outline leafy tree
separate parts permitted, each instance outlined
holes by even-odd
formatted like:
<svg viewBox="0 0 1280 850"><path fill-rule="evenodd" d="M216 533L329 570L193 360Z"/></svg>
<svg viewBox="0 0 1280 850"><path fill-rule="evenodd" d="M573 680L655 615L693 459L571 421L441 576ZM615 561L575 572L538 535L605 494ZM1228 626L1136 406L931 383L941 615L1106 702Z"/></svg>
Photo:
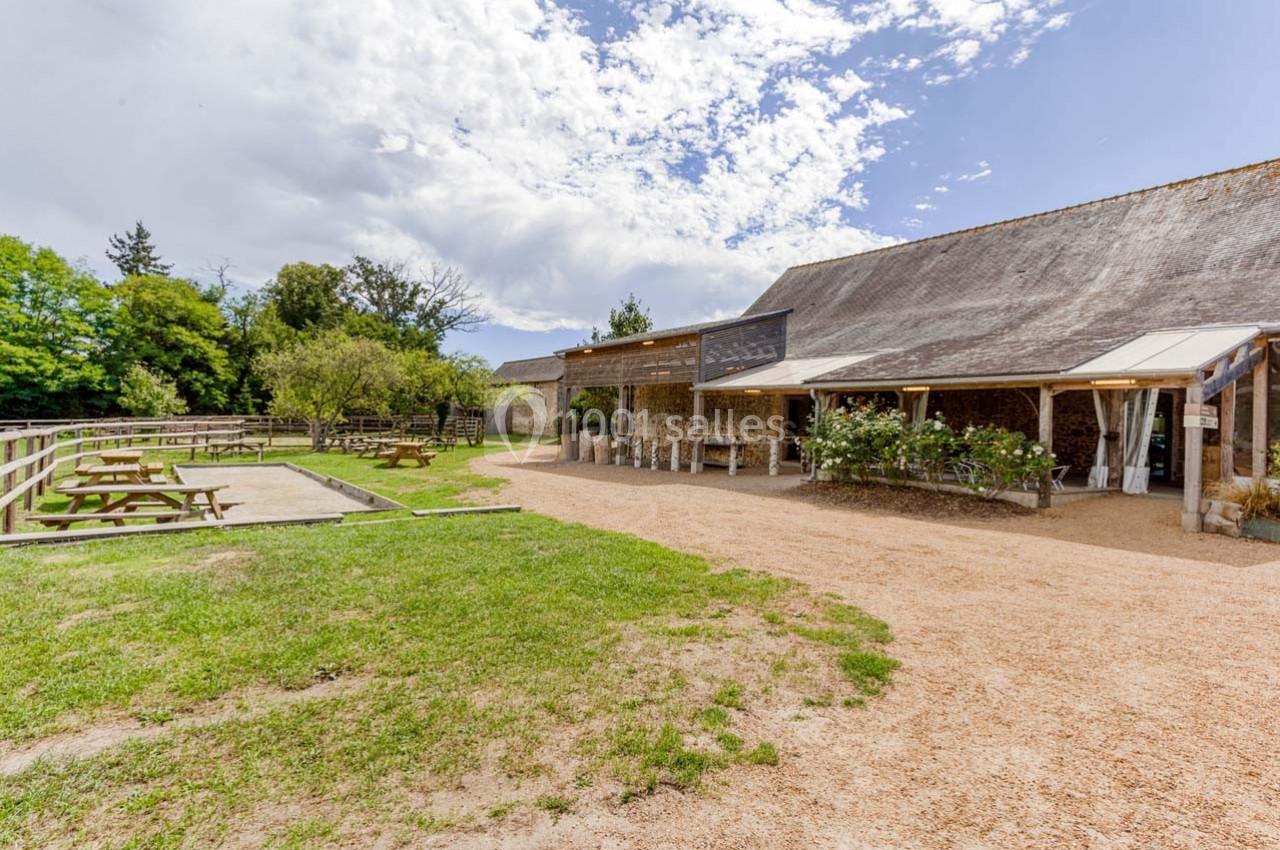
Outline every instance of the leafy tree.
<svg viewBox="0 0 1280 850"><path fill-rule="evenodd" d="M201 292L191 281L155 276L130 277L114 288L117 306L113 347L118 373L122 373L133 363L146 362L154 372L176 382L181 394L197 413L223 412L227 406L227 392L234 378L224 344L227 330L224 316L212 296Z"/></svg>
<svg viewBox="0 0 1280 850"><path fill-rule="evenodd" d="M632 293L620 303L619 308L612 308L609 315L608 330L602 333L599 328L593 327L590 342L597 343L650 331L653 329L653 321L647 308L642 308L640 300Z"/></svg>
<svg viewBox="0 0 1280 850"><path fill-rule="evenodd" d="M393 335L401 348L424 348L437 351L447 332L472 330L485 320L470 285L459 270L434 262L426 274L414 276L404 262L375 262L358 254L346 269L346 278L342 288L343 302L364 321L348 328L377 339Z"/></svg>
<svg viewBox="0 0 1280 850"><path fill-rule="evenodd" d="M445 417L454 403L470 410L486 407L491 393L492 373L485 361L480 357L460 354L442 358L421 350L411 350L400 353L402 379L393 396L391 409L399 415L416 414L428 409L443 410Z"/></svg>
<svg viewBox="0 0 1280 850"><path fill-rule="evenodd" d="M148 275L167 275L172 268L171 264L162 263L151 240L151 234L139 219L132 231L128 231L122 236L113 234L108 241L110 246L105 255L116 265L124 277Z"/></svg>
<svg viewBox="0 0 1280 850"><path fill-rule="evenodd" d="M276 314L285 325L299 331L335 328L343 322L344 306L340 295L346 281L346 273L343 269L327 264L318 265L305 262L298 262L284 265L266 288L267 299L273 303Z"/></svg>
<svg viewBox="0 0 1280 850"><path fill-rule="evenodd" d="M121 392L118 402L123 409L136 416L151 417L166 417L184 414L188 409L186 402L182 399L174 382L152 372L141 364L133 364L121 380Z"/></svg>
<svg viewBox="0 0 1280 850"><path fill-rule="evenodd" d="M82 412L101 412L108 404L109 378L101 357L106 323L110 321L111 307L109 291L88 272L74 268L49 247L38 248L11 236L0 236L0 409L11 415L58 416Z"/></svg>
<svg viewBox="0 0 1280 850"><path fill-rule="evenodd" d="M346 414L357 410L386 411L392 392L401 380L401 366L393 352L375 340L353 337L340 330L328 330L297 342L287 348L262 355L258 361L260 373L272 394L271 412L281 416L304 419L309 423L313 450L322 452L326 447L325 440L335 425L343 421Z"/></svg>

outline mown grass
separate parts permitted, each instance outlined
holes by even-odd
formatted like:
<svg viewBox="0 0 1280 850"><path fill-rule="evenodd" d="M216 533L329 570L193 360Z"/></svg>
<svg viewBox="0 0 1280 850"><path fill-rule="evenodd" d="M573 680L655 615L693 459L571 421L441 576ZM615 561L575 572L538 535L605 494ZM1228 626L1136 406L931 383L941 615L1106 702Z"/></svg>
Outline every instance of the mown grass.
<svg viewBox="0 0 1280 850"><path fill-rule="evenodd" d="M16 744L121 718L168 727L161 737L131 740L86 759L49 758L0 781L0 846L84 845L158 847L216 844L253 823L277 847L341 845L355 828L402 840L459 826L448 813L423 809L422 797L486 766L518 781L544 779L555 790L518 800L505 789L477 817L498 819L519 807L560 817L574 814L577 791L603 776L623 784L624 799L665 785L695 787L706 772L732 763L771 766L780 756L771 742L745 741L731 731L733 716L751 696L740 682L725 679L699 706L685 677L657 656L635 663L633 636L671 631L681 640L716 642L707 624L732 609L752 610L761 630L780 628L816 645L837 647L839 663L859 694L880 670L845 660L858 652L877 657L888 629L855 609L827 604L816 618L795 619L779 611L798 589L777 579L736 571L712 572L704 561L641 540L526 514L319 527L197 532L186 535L0 552L0 738ZM413 507L446 506L467 490L496 485L464 467L479 450L462 449L425 469L379 470L375 461L289 451L290 461L372 488ZM326 682L347 686L320 697L290 700L279 698ZM209 722L189 723L212 705L232 706ZM710 733L713 747L690 744L691 736ZM702 624L694 630L665 625L676 621Z"/></svg>

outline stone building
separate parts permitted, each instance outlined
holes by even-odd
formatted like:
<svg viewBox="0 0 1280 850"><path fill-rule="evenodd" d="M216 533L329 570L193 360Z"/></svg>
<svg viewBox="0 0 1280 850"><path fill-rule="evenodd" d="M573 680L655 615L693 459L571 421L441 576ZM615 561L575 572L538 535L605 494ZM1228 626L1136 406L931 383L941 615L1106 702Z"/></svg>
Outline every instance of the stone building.
<svg viewBox="0 0 1280 850"><path fill-rule="evenodd" d="M528 392L510 395L510 404L504 405L501 415L505 416L505 431L509 434L529 435L537 431L539 418L534 409L537 403L534 399L540 399L545 412L544 429L547 434L553 433L562 409L560 405L561 388L564 371L564 362L562 358L555 355L503 362L494 372L494 385L524 388Z"/></svg>
<svg viewBox="0 0 1280 850"><path fill-rule="evenodd" d="M1152 486L1183 489L1183 526L1200 528L1202 484L1207 477L1264 476L1279 405L1275 340L1280 338L1280 159L1048 212L788 269L737 319L662 330L561 351L565 369L561 399L578 387L616 386L626 409L709 415L727 410L777 414L791 421L790 436L802 432L808 417L854 398L874 396L898 405L915 420L941 413L953 424L997 424L1020 430L1056 451L1078 488L1145 493ZM712 438L674 446L695 469L721 449ZM761 448L743 445L739 461L759 464ZM1042 504L1054 495L1046 484Z"/></svg>

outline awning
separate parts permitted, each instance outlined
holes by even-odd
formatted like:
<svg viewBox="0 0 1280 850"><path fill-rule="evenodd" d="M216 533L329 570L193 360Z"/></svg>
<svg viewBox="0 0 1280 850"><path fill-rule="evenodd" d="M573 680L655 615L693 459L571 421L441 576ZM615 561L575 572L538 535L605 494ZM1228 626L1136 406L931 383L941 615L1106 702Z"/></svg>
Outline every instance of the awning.
<svg viewBox="0 0 1280 850"><path fill-rule="evenodd" d="M1262 329L1256 325L1239 325L1193 328L1153 332L1142 335L1108 352L1074 367L1064 374L1071 375L1113 375L1117 376L1168 375L1192 373L1231 353L1260 334Z"/></svg>
<svg viewBox="0 0 1280 850"><path fill-rule="evenodd" d="M791 358L740 372L695 385L695 389L713 391L775 390L788 388L805 389L804 382L823 374L871 358L883 352L874 351L863 353L811 358Z"/></svg>

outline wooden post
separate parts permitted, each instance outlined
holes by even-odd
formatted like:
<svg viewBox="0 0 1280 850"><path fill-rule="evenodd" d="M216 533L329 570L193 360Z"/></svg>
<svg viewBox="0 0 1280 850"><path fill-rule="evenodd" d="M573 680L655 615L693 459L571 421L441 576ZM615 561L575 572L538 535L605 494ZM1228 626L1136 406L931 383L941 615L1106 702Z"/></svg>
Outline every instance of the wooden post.
<svg viewBox="0 0 1280 850"><path fill-rule="evenodd" d="M659 442L656 437L650 439L650 470L655 472L658 468L659 456Z"/></svg>
<svg viewBox="0 0 1280 850"><path fill-rule="evenodd" d="M670 442L670 449L671 453L670 460L670 470L677 473L680 469L680 445L678 439L672 439Z"/></svg>
<svg viewBox="0 0 1280 850"><path fill-rule="evenodd" d="M1048 386L1043 384L1040 388L1039 415L1039 441L1044 448L1046 454L1053 453L1053 390ZM1038 499L1038 507L1047 508L1051 506L1052 496L1052 472L1046 471L1041 477Z"/></svg>
<svg viewBox="0 0 1280 850"><path fill-rule="evenodd" d="M1219 479L1225 484L1230 484L1234 477L1234 451L1235 445L1234 436L1235 428L1236 388L1234 382L1225 387L1221 392L1220 405L1220 460Z"/></svg>
<svg viewBox="0 0 1280 850"><path fill-rule="evenodd" d="M779 473L779 440L775 439L770 439L769 444L769 469L768 474L776 477Z"/></svg>
<svg viewBox="0 0 1280 850"><path fill-rule="evenodd" d="M728 474L731 476L736 476L738 467L738 453L737 451L738 445L735 438L734 440L731 435L731 441L729 445L729 457Z"/></svg>
<svg viewBox="0 0 1280 850"><path fill-rule="evenodd" d="M632 459L634 469L640 469L642 465L643 455L643 439L641 435L637 433L632 437Z"/></svg>
<svg viewBox="0 0 1280 850"><path fill-rule="evenodd" d="M705 429L702 421L704 417L704 401L702 391L696 389L693 393L693 417L699 432L693 435L694 439L691 445L691 455L690 472L694 474L703 472L703 446L702 433Z"/></svg>
<svg viewBox="0 0 1280 850"><path fill-rule="evenodd" d="M1203 428L1188 426L1185 431L1184 492L1183 497L1182 526L1185 531L1199 533L1202 529L1202 516L1200 510L1202 492ZM1203 387L1196 383L1186 389L1186 405L1200 405L1203 400Z"/></svg>
<svg viewBox="0 0 1280 850"><path fill-rule="evenodd" d="M559 460L564 462L576 460L577 455L573 424L573 415L568 405L572 389L561 382L557 389L557 401L560 426L560 443Z"/></svg>
<svg viewBox="0 0 1280 850"><path fill-rule="evenodd" d="M1268 358L1270 347L1269 343L1265 346L1263 360L1254 368L1253 375L1252 451L1252 478L1259 479L1266 477L1269 446L1268 410L1269 404L1269 389L1268 385L1269 369Z"/></svg>
<svg viewBox="0 0 1280 850"><path fill-rule="evenodd" d="M4 507L2 521L3 533L10 534L16 532L17 516L17 501L11 501ZM16 441L11 440L4 442L3 461L6 465L15 460L16 450ZM7 494L13 490L16 485L16 470L8 472L4 475L2 493Z"/></svg>
<svg viewBox="0 0 1280 850"><path fill-rule="evenodd" d="M42 476L40 484L43 484L43 467L31 459L26 468L24 482L29 481L36 476L38 468ZM24 507L27 512L31 512L33 508L36 487L29 487L24 494ZM36 452L36 437L27 437L25 444L25 455L29 458Z"/></svg>
<svg viewBox="0 0 1280 850"><path fill-rule="evenodd" d="M1123 485L1124 449L1124 390L1114 390L1107 392L1109 396L1107 434L1111 435L1107 441L1108 486L1119 488Z"/></svg>

